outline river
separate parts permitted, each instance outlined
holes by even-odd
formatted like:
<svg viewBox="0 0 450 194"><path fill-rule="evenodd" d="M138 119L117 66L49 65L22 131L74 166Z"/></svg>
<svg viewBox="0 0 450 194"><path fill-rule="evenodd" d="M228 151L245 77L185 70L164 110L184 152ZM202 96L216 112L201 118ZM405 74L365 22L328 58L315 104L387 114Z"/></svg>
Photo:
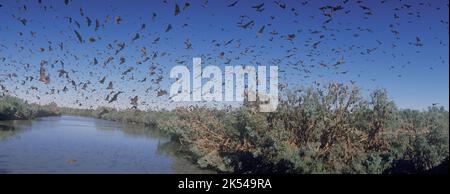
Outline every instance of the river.
<svg viewBox="0 0 450 194"><path fill-rule="evenodd" d="M0 173L130 173L175 174L192 173L214 173L211 171L200 169L178 152L179 146L171 141L158 130L138 125L128 125L110 121L101 120L93 118L73 116L42 117L31 121L0 121Z"/></svg>

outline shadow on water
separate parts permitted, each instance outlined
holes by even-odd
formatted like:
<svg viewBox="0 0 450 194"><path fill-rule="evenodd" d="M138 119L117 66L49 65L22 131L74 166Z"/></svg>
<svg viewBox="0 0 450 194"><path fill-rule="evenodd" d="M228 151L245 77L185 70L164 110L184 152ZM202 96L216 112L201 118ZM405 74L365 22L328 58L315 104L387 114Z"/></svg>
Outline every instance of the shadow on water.
<svg viewBox="0 0 450 194"><path fill-rule="evenodd" d="M114 127L118 124L116 122L101 120L95 120L96 125L101 126L97 129L108 131L114 131L118 130L122 132L127 136L137 138L158 139L156 154L161 155L168 156L172 158L172 168L176 173L185 174L199 173L200 174L212 174L217 172L207 169L200 169L196 166L195 161L192 161L187 154L181 152L181 144L171 141L169 137L162 131L158 129L138 124L119 124L123 127L120 128Z"/></svg>
<svg viewBox="0 0 450 194"><path fill-rule="evenodd" d="M31 121L13 120L11 121L0 121L0 141L6 140L13 137L30 129Z"/></svg>
<svg viewBox="0 0 450 194"><path fill-rule="evenodd" d="M214 171L209 169L200 169L195 165L195 161L194 161L186 154L181 152L181 145L178 143L172 141L168 141L158 145L157 149L157 153L170 156L174 158L172 166L173 170L178 173L183 174L215 174L218 173Z"/></svg>
<svg viewBox="0 0 450 194"><path fill-rule="evenodd" d="M16 128L16 124L21 121L0 121L0 142L3 141L10 139L22 132L26 131L25 129L21 128ZM3 167L6 166L6 162L3 161L4 156L2 155L4 154L0 154L0 174L5 174L10 172ZM22 123L24 123L23 120Z"/></svg>

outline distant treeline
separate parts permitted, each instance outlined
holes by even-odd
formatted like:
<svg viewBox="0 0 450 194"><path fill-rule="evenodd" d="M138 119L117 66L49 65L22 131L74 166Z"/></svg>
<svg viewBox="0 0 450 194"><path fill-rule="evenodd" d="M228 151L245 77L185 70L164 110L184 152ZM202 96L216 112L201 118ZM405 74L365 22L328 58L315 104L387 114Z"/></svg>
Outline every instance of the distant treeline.
<svg viewBox="0 0 450 194"><path fill-rule="evenodd" d="M54 116L59 114L57 105L53 103L46 105L42 106L37 104L30 104L18 98L10 96L0 96L0 120L15 120L32 119L38 117L50 116Z"/></svg>
<svg viewBox="0 0 450 194"><path fill-rule="evenodd" d="M59 108L60 114L73 114L129 123L137 123L157 127L167 133L175 141L180 143L181 149L190 159L201 167L214 169L220 172L233 173L414 173L428 172L446 160L448 165L449 149L449 112L442 107L431 107L424 111L398 109L383 90L375 90L367 100L361 96L358 88L339 84L332 84L324 88L311 88L300 91L287 93L281 98L277 112L263 113L258 111L258 102L245 102L243 107L226 110L202 107L179 108L174 110L153 112L130 109L121 111L115 109L102 107L95 110L87 110Z"/></svg>

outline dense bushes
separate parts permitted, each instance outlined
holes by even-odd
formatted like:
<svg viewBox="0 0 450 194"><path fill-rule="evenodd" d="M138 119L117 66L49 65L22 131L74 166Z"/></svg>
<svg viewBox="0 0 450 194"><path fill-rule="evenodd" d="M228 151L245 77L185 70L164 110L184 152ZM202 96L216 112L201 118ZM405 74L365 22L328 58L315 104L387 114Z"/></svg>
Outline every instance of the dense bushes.
<svg viewBox="0 0 450 194"><path fill-rule="evenodd" d="M18 98L10 96L0 96L0 120L26 119L30 119L38 117L47 116L58 115L58 110L56 104L51 104L43 106L35 104L30 104Z"/></svg>
<svg viewBox="0 0 450 194"><path fill-rule="evenodd" d="M441 108L433 107L426 111L398 110L382 89L372 93L370 100L366 101L361 97L357 88L332 83L327 88L319 89L310 88L303 92L287 94L280 103L278 111L273 113L260 113L254 103L246 103L244 107L234 110L220 110L205 108L176 109L176 118L159 123L160 127L172 134L200 166L213 168L225 172L248 173L265 173L269 172L288 173L374 173L421 172L439 164L443 159L448 157L448 112ZM409 171L397 171L406 165L399 161L407 161L410 166Z"/></svg>
<svg viewBox="0 0 450 194"><path fill-rule="evenodd" d="M449 113L441 107L432 107L425 111L421 112L413 110L406 110L398 111L396 115L398 132L396 136L392 140L390 145L393 153L401 159L394 163L393 168L388 170L394 172L402 172L407 171L404 169L413 169L419 171L423 171L428 170L443 161L442 159L449 156Z"/></svg>

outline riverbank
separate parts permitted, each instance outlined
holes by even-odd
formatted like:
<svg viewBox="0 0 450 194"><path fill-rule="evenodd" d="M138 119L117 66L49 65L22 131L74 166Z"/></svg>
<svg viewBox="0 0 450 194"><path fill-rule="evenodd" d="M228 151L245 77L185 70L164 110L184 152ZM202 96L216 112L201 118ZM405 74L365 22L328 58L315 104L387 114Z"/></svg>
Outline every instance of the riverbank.
<svg viewBox="0 0 450 194"><path fill-rule="evenodd" d="M179 142L182 146L181 152L186 153L191 161L203 168L213 169L225 173L394 173L420 173L433 168L449 157L449 112L442 107L431 107L425 111L397 109L384 90L374 91L368 99L364 99L356 87L333 84L325 88L309 88L300 93L286 93L280 100L277 112L267 113L259 113L257 103L245 103L241 108L224 110L202 107L180 108L170 111L143 111L132 109L119 111L115 109L103 107L93 110L58 108L61 114L88 116L106 120L157 127L169 135L173 141Z"/></svg>
<svg viewBox="0 0 450 194"><path fill-rule="evenodd" d="M42 106L37 104L30 104L21 99L15 97L9 96L0 96L0 120L24 120L33 119L38 117L53 116L59 115L58 108L56 104L51 104Z"/></svg>
<svg viewBox="0 0 450 194"><path fill-rule="evenodd" d="M148 112L130 109L121 111L109 108L100 108L96 110L84 110L62 109L65 114L75 114L128 123L138 123L158 127L171 136L174 141L180 142L183 147L182 151L188 154L193 162L204 168L209 168L228 173L421 173L438 165L448 156L449 112L442 107L431 107L425 111L397 109L384 90L374 91L369 99L363 99L357 88L339 85L331 85L324 90L310 88L301 94L287 94L282 98L277 112L269 113L260 113L256 104L247 103L239 109L220 110L202 107L180 108L172 111Z"/></svg>

